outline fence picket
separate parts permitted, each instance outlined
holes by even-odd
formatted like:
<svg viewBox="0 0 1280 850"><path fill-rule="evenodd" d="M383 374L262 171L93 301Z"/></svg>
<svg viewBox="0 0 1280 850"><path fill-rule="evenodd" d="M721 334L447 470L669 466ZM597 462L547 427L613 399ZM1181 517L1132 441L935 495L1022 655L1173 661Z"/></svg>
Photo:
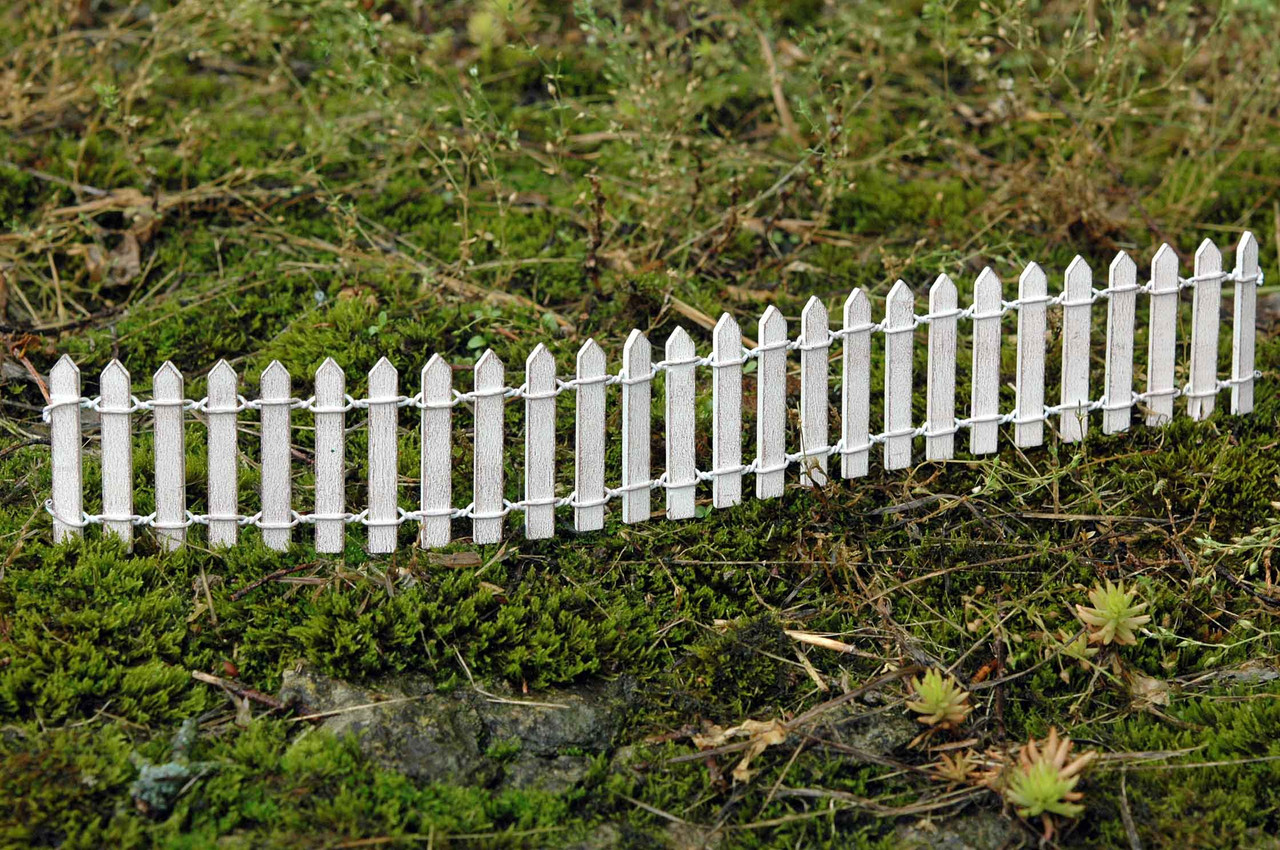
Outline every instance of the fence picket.
<svg viewBox="0 0 1280 850"><path fill-rule="evenodd" d="M260 376L261 416L261 514L263 542L268 548L279 551L287 550L292 538L291 520L292 496L290 471L291 409L291 377L279 360L273 360Z"/></svg>
<svg viewBox="0 0 1280 850"><path fill-rule="evenodd" d="M952 279L941 273L929 290L928 356L925 453L926 460L948 460L954 458L955 422L955 393L957 317L957 291Z"/></svg>
<svg viewBox="0 0 1280 850"><path fill-rule="evenodd" d="M713 331L713 507L718 508L733 506L741 502L742 478L741 465L742 419L742 336L739 323L726 313L721 316Z"/></svg>
<svg viewBox="0 0 1280 850"><path fill-rule="evenodd" d="M529 539L549 538L554 534L555 504L556 369L553 354L543 345L539 343L526 358L525 424L526 428L525 457L525 536Z"/></svg>
<svg viewBox="0 0 1280 850"><path fill-rule="evenodd" d="M827 482L828 406L828 354L830 345L828 313L822 301L812 296L801 313L801 391L800 414L801 450L800 485L805 486L821 486Z"/></svg>
<svg viewBox="0 0 1280 850"><path fill-rule="evenodd" d="M885 433L883 456L886 471L911 466L912 432L912 364L914 336L914 295L904 281L898 280L887 296L884 331L885 345L884 421Z"/></svg>
<svg viewBox="0 0 1280 850"><path fill-rule="evenodd" d="M764 499L782 496L785 485L785 459L787 327L786 319L776 307L770 305L762 315L758 323L757 394L757 469L755 477L755 490L757 498Z"/></svg>
<svg viewBox="0 0 1280 850"><path fill-rule="evenodd" d="M69 355L63 355L50 371L49 385L51 409L50 416L50 437L53 478L51 493L55 517L53 524L55 542L82 536L81 518L83 511L82 471L81 388L80 370Z"/></svg>
<svg viewBox="0 0 1280 850"><path fill-rule="evenodd" d="M846 479L864 476L868 473L870 444L871 311L869 301L863 289L856 289L848 297L843 306L842 351L842 435L841 474Z"/></svg>
<svg viewBox="0 0 1280 850"><path fill-rule="evenodd" d="M184 421L184 378L172 363L167 360L153 376L155 491L155 528L162 548L174 550L184 542L186 534L185 456Z"/></svg>
<svg viewBox="0 0 1280 850"><path fill-rule="evenodd" d="M1174 378L1176 351L1176 333L1179 289L1177 256L1168 244L1162 244L1154 256L1151 264L1150 301L1146 403L1147 408L1146 425L1157 426L1168 423L1173 417L1175 393Z"/></svg>
<svg viewBox="0 0 1280 850"><path fill-rule="evenodd" d="M101 404L102 482L104 530L116 536L131 549L133 537L133 491L131 413L131 376L119 361L113 359L103 370L100 381Z"/></svg>
<svg viewBox="0 0 1280 850"><path fill-rule="evenodd" d="M990 268L984 268L975 283L973 315L972 348L970 452L975 455L995 452L998 448L999 423L1000 415L998 410L1000 381L1002 296L1001 281Z"/></svg>
<svg viewBox="0 0 1280 850"><path fill-rule="evenodd" d="M579 532L598 530L604 525L605 485L605 438L606 360L602 348L592 339L588 339L580 348L577 356L575 416L575 529Z"/></svg>
<svg viewBox="0 0 1280 850"><path fill-rule="evenodd" d="M1253 234L1246 230L1237 246L1235 271L1238 278L1236 282L1233 312L1233 342L1231 410L1233 414L1242 415L1252 412L1254 405L1254 396L1256 297L1257 283L1254 278L1258 272L1258 244Z"/></svg>
<svg viewBox="0 0 1280 850"><path fill-rule="evenodd" d="M208 449L208 507L210 515L208 526L208 542L210 546L235 546L238 535L237 474L237 435L238 377L233 367L225 360L219 360L211 370L207 380L208 402L206 409Z"/></svg>
<svg viewBox="0 0 1280 850"><path fill-rule="evenodd" d="M370 554L386 554L396 550L399 519L397 491L398 462L397 457L398 371L384 355L368 373L368 496L369 502L365 522L367 530L367 549Z"/></svg>
<svg viewBox="0 0 1280 850"><path fill-rule="evenodd" d="M343 550L345 541L345 373L333 358L326 358L315 373L315 514L315 549L321 553L338 553Z"/></svg>
<svg viewBox="0 0 1280 850"><path fill-rule="evenodd" d="M1092 270L1081 256L1076 256L1065 271L1062 309L1062 367L1059 426L1060 436L1065 443L1083 440L1088 430L1088 419L1092 282Z"/></svg>
<svg viewBox="0 0 1280 850"><path fill-rule="evenodd" d="M1221 281L1214 276L1222 270L1221 252L1211 240L1205 238L1195 254L1190 362L1189 371L1189 389L1187 393L1187 413L1193 420L1202 420L1211 415L1216 406L1219 317L1221 298Z"/></svg>
<svg viewBox="0 0 1280 850"><path fill-rule="evenodd" d="M504 417L504 364L492 350L487 349L474 366L474 390L477 397L474 403L473 541L478 544L496 543L502 539L504 515L503 469Z"/></svg>
<svg viewBox="0 0 1280 850"><path fill-rule="evenodd" d="M1117 254L1109 269L1108 288L1107 335L1104 386L1104 404L1102 408L1102 426L1104 435L1128 430L1132 413L1133 381L1133 354L1137 284L1135 262L1123 251Z"/></svg>
<svg viewBox="0 0 1280 850"><path fill-rule="evenodd" d="M622 510L624 523L635 523L647 520L651 510L650 487L650 413L652 376L650 343L639 330L633 330L625 344L623 353L622 382Z"/></svg>
<svg viewBox="0 0 1280 850"><path fill-rule="evenodd" d="M695 450L695 369L696 351L694 343L684 328L677 327L668 338L665 349L665 360L672 365L666 373L665 386L667 513L668 519L685 519L694 517L697 482Z"/></svg>
<svg viewBox="0 0 1280 850"><path fill-rule="evenodd" d="M1025 449L1043 444L1045 383L1045 337L1047 321L1047 278L1042 268L1033 261L1025 267L1019 279L1018 301L1017 366L1014 431L1014 444Z"/></svg>
<svg viewBox="0 0 1280 850"><path fill-rule="evenodd" d="M421 419L420 498L421 521L420 538L422 547L432 548L447 545L451 538L452 462L452 371L448 363L438 354L433 354L421 372L420 376L423 404Z"/></svg>

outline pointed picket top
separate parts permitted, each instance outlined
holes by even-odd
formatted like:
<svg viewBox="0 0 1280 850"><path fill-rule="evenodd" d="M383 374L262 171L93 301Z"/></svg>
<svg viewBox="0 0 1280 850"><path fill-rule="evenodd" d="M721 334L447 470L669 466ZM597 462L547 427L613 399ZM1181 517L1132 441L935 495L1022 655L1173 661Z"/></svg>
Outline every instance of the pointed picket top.
<svg viewBox="0 0 1280 850"><path fill-rule="evenodd" d="M495 382L501 385L505 372L505 367L502 361L492 349L487 349L476 362L474 366L474 373L477 384L483 383L487 385Z"/></svg>
<svg viewBox="0 0 1280 850"><path fill-rule="evenodd" d="M1090 299L1092 294L1092 270L1083 257L1077 255L1068 266L1065 272L1064 289L1068 302L1077 302ZM1081 306L1074 303L1069 303L1065 306Z"/></svg>
<svg viewBox="0 0 1280 850"><path fill-rule="evenodd" d="M273 390L277 387L288 384L291 379L288 371L279 360L272 360L262 372L260 378L260 385L264 387L270 385Z"/></svg>
<svg viewBox="0 0 1280 850"><path fill-rule="evenodd" d="M341 366L331 357L326 357L325 359L317 369L315 375L317 382L324 380L331 380L336 377L345 380L345 373Z"/></svg>
<svg viewBox="0 0 1280 850"><path fill-rule="evenodd" d="M125 366L117 359L112 359L102 371L100 380L103 388L110 386L113 390L123 387L126 395L131 385L131 375Z"/></svg>
<svg viewBox="0 0 1280 850"><path fill-rule="evenodd" d="M639 329L633 329L630 333L624 345L623 353L624 361L624 368L626 368L626 364L633 362L642 350L647 354L649 345L647 338ZM637 377L629 373L628 373L628 377Z"/></svg>
<svg viewBox="0 0 1280 850"><path fill-rule="evenodd" d="M548 348L540 342L529 354L526 359L526 370L536 369L541 370L549 367L554 371L554 357Z"/></svg>
<svg viewBox="0 0 1280 850"><path fill-rule="evenodd" d="M768 305L758 322L758 338L768 336L772 338L781 331L781 335L785 336L787 323L784 314L774 305Z"/></svg>
<svg viewBox="0 0 1280 850"><path fill-rule="evenodd" d="M1123 250L1118 252L1109 267L1109 273L1113 278L1124 275L1136 280L1136 265L1132 258Z"/></svg>
<svg viewBox="0 0 1280 850"><path fill-rule="evenodd" d="M588 338L580 347L576 358L578 371L588 371L603 370L605 366L605 354L600 345L592 338Z"/></svg>
<svg viewBox="0 0 1280 850"><path fill-rule="evenodd" d="M371 390L377 385L383 385L389 381L394 382L398 375L398 371L387 356L383 356L377 362L369 371L369 382Z"/></svg>
<svg viewBox="0 0 1280 850"><path fill-rule="evenodd" d="M898 279L886 297L886 318L892 320L895 327L903 324L903 319L911 317L911 307L914 301L914 294L904 280Z"/></svg>
<svg viewBox="0 0 1280 850"><path fill-rule="evenodd" d="M723 313L713 329L713 345L718 349L722 347L726 350L734 350L735 346L740 347L742 337L739 324L729 313Z"/></svg>
<svg viewBox="0 0 1280 850"><path fill-rule="evenodd" d="M451 382L452 370L448 362L437 353L433 353L421 371L421 381L424 387L429 384L434 386L441 382L447 388Z"/></svg>
<svg viewBox="0 0 1280 850"><path fill-rule="evenodd" d="M958 299L956 286L949 276L943 273L936 278L929 291L929 305L930 313L936 313L948 311L955 309Z"/></svg>
<svg viewBox="0 0 1280 850"><path fill-rule="evenodd" d="M871 309L869 300L864 290L859 288L852 291L844 303L843 310L844 329L848 331L852 328L870 323Z"/></svg>
<svg viewBox="0 0 1280 850"><path fill-rule="evenodd" d="M681 360L695 356L695 346L693 340L683 327L677 326L667 339L665 350L665 355L668 360Z"/></svg>
<svg viewBox="0 0 1280 850"><path fill-rule="evenodd" d="M1164 242L1156 252L1152 260L1152 279L1153 289L1157 291L1176 290L1178 285L1177 278L1178 257L1169 244Z"/></svg>
<svg viewBox="0 0 1280 850"><path fill-rule="evenodd" d="M1039 298L1047 295L1047 276L1042 267L1037 263L1033 261L1026 264L1019 278L1019 299L1030 298Z"/></svg>
<svg viewBox="0 0 1280 850"><path fill-rule="evenodd" d="M63 354L50 371L50 389L57 394L60 387L69 385L71 381L79 381L80 369L69 354Z"/></svg>
<svg viewBox="0 0 1280 850"><path fill-rule="evenodd" d="M801 312L801 320L802 334L814 330L821 330L824 335L828 327L828 313L823 301L816 296L811 297ZM810 344L818 344L811 340L805 340Z"/></svg>
<svg viewBox="0 0 1280 850"><path fill-rule="evenodd" d="M1196 264L1216 262L1220 268L1222 258L1221 251L1210 238L1205 238L1198 247L1195 256Z"/></svg>
<svg viewBox="0 0 1280 850"><path fill-rule="evenodd" d="M999 300L1001 288L1001 283L997 274L989 267L984 267L975 283L975 302L979 302L979 308L990 308L993 294L995 297L995 309L999 309Z"/></svg>
<svg viewBox="0 0 1280 850"><path fill-rule="evenodd" d="M1246 275L1256 274L1257 270L1259 247L1255 235L1250 231L1245 231L1237 245L1236 252L1236 264L1241 274Z"/></svg>
<svg viewBox="0 0 1280 850"><path fill-rule="evenodd" d="M165 361L162 365L153 375L153 386L156 392L166 392L176 388L180 393L183 382L183 375L171 361Z"/></svg>
<svg viewBox="0 0 1280 850"><path fill-rule="evenodd" d="M216 382L223 384L228 382L233 386L239 380L236 372L229 362L224 359L220 359L210 370L208 376L208 380L211 386Z"/></svg>

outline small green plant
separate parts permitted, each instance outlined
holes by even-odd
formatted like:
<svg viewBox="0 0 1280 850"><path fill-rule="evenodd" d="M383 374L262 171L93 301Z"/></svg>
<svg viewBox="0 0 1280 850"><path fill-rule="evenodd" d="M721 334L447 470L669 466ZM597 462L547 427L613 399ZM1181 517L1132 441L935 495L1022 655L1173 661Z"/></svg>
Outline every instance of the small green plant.
<svg viewBox="0 0 1280 850"><path fill-rule="evenodd" d="M953 676L935 668L927 671L922 678L916 678L911 683L917 699L907 701L907 707L918 714L917 720L925 725L945 729L951 729L964 722L972 710L969 700L969 693L962 688Z"/></svg>
<svg viewBox="0 0 1280 850"><path fill-rule="evenodd" d="M1041 750L1034 738L1021 748L1018 764L1005 773L1003 778L1002 793L1006 800L1015 806L1018 814L1024 818L1042 817L1044 825L1044 836L1047 841L1052 837L1054 829L1053 815L1072 819L1078 816L1086 809L1079 801L1083 799L1083 793L1075 790L1082 772L1096 757L1096 752L1087 752L1068 762L1072 745L1070 738L1059 738L1055 728L1051 728Z"/></svg>
<svg viewBox="0 0 1280 850"><path fill-rule="evenodd" d="M1102 587L1095 586L1088 594L1093 606L1076 605L1077 615L1085 624L1089 631L1089 643L1108 645L1114 643L1121 645L1133 645L1137 643L1135 629L1150 621L1151 616L1141 613L1148 605L1144 602L1135 604L1136 590L1125 590L1123 583L1116 585L1109 581Z"/></svg>

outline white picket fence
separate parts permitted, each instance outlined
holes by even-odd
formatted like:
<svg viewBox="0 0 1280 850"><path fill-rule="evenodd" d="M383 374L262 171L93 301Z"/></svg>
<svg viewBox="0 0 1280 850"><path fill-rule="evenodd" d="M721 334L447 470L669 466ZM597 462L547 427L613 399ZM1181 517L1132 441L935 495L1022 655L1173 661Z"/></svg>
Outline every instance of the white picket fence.
<svg viewBox="0 0 1280 850"><path fill-rule="evenodd" d="M885 470L912 465L916 438L923 438L924 459L949 460L964 429L973 455L997 452L1001 425L1011 424L1014 446L1038 447L1053 419L1063 442L1082 440L1095 410L1107 435L1128 429L1135 404L1144 406L1148 426L1169 421L1180 396L1193 420L1211 414L1219 391L1230 387L1233 414L1253 410L1256 287L1262 283L1256 239L1247 232L1237 246L1235 270L1223 273L1221 252L1207 239L1197 250L1193 277L1180 278L1176 254L1165 245L1152 258L1150 282L1139 286L1135 263L1123 252L1111 263L1107 288L1094 290L1092 270L1079 256L1066 268L1062 293L1049 298L1046 272L1031 262L1019 277L1017 300L1003 301L1001 281L989 267L977 277L973 305L960 310L953 280L941 274L929 290L929 313L917 316L913 292L899 280L887 296L884 319L873 324L868 296L856 289L844 303L841 329L832 332L824 303L811 298L800 317L800 335L791 341L784 316L771 306L759 320L757 346L744 349L739 324L726 313L714 328L710 356L701 357L683 328L667 338L664 359L653 364L650 343L640 331L631 331L618 374L607 373L605 352L591 339L579 349L574 378L562 381L551 353L539 344L527 358L523 384L507 386L504 364L489 350L475 364L472 391L454 390L450 365L435 354L421 371L419 393L402 396L397 371L385 357L368 373L368 398L347 395L343 370L330 358L317 369L311 398L294 397L291 376L278 361L263 370L258 400L241 397L234 368L221 361L209 372L207 398L186 399L182 374L169 362L156 371L150 401L132 396L130 374L115 360L102 372L98 397L82 397L80 369L65 355L52 370L46 418L51 427L53 495L46 503L58 541L95 523L129 542L136 526L150 526L167 549L183 544L192 525L207 526L210 545L233 546L242 527L259 527L267 547L285 550L299 524L314 525L317 552L342 552L347 524L363 524L370 553L394 552L400 524L417 523L422 547L449 544L455 519L469 519L475 544L501 541L508 513L522 511L528 539L552 537L557 509L571 507L577 531L602 529L607 502L619 498L625 524L651 519L651 491L665 490L667 519L693 518L699 485L709 484L714 508L740 503L744 476L753 475L757 499L779 497L792 466L805 487L827 482L829 458L839 457L842 479L867 475L873 445L882 444ZM258 512L242 515L237 499L239 416L249 410L260 415L261 500ZM314 425L314 512L293 510L290 440L294 410L311 414ZM420 493L415 510L402 508L397 477L397 428L401 408L421 411ZM350 513L344 492L347 413L368 411L368 506ZM208 442L208 514L187 510L184 433L188 410L204 417ZM133 512L132 418L150 410L154 429L154 512ZM472 408L474 471L472 501L463 508L452 507L453 411L462 404ZM525 421L524 496L516 503L504 498L504 405L523 399ZM100 414L102 513L82 510L82 408ZM556 405L569 392L575 403L575 466L571 493L556 495ZM695 392L700 368L710 368L713 413L711 469L699 469L695 448ZM1003 315L1017 313L1016 394L1012 411L999 411ZM611 384L621 395L621 480L615 489L606 485L606 405ZM1061 308L1062 369L1057 405L1045 404L1048 309ZM1100 398L1090 400L1092 304L1106 302L1105 383ZM1193 289L1188 384L1174 386L1179 292ZM1219 317L1223 282L1235 283L1231 377L1218 379ZM912 417L914 330L927 325L926 420L917 426ZM1140 293L1150 297L1146 391L1133 391L1136 302ZM969 415L957 418L957 330L960 321L972 322ZM651 396L656 376L664 375L665 472L651 473ZM744 366L756 362L756 448L754 460L742 460ZM884 337L883 432L870 432L873 338ZM799 448L786 450L789 352L799 357ZM829 366L836 345L841 355L840 435L831 443Z"/></svg>

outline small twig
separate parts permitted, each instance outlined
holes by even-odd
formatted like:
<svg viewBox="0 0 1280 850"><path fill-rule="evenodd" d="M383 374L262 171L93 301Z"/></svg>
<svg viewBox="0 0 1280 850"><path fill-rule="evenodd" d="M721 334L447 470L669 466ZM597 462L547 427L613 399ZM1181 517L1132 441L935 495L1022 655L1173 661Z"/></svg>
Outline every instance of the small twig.
<svg viewBox="0 0 1280 850"><path fill-rule="evenodd" d="M286 708L285 704L276 698L258 691L216 676L193 670L190 675L198 681L221 687L234 694L266 705L274 709L281 710Z"/></svg>
<svg viewBox="0 0 1280 850"><path fill-rule="evenodd" d="M253 590L267 583L283 577L315 566L317 562L307 562L278 570L260 578L232 593L229 600L237 601Z"/></svg>
<svg viewBox="0 0 1280 850"><path fill-rule="evenodd" d="M1143 850L1143 846L1137 832L1136 827L1128 801L1126 785L1126 773L1122 771L1120 790L1120 810L1123 823L1131 850Z"/></svg>

